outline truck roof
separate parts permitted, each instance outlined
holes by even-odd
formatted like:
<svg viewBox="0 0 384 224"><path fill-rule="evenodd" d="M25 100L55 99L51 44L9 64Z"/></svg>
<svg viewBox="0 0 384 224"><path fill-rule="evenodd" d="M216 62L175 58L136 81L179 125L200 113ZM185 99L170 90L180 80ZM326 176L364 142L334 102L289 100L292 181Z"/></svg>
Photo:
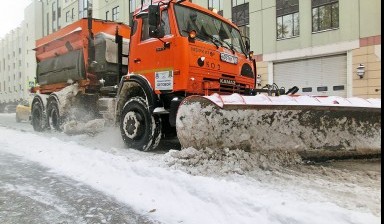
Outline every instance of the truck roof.
<svg viewBox="0 0 384 224"><path fill-rule="evenodd" d="M179 4L194 8L205 13L209 14L222 20L237 28L238 30L238 27L231 21L224 17L210 10L199 5L193 3L189 0L187 0L180 3ZM140 7L134 11L134 16L144 12L147 13L148 5L149 7L150 3L144 3L142 7ZM171 2L172 3L176 4L181 0L153 0L152 4L155 5L160 3L164 3L164 5L165 5Z"/></svg>

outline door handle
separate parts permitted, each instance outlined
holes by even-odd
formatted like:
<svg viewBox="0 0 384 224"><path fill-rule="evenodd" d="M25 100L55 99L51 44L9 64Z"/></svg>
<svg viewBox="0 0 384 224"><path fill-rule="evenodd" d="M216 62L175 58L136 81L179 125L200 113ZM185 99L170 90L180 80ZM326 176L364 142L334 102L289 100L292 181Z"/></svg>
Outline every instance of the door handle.
<svg viewBox="0 0 384 224"><path fill-rule="evenodd" d="M140 58L136 58L135 60L134 58L134 63L140 63L141 61L141 59Z"/></svg>

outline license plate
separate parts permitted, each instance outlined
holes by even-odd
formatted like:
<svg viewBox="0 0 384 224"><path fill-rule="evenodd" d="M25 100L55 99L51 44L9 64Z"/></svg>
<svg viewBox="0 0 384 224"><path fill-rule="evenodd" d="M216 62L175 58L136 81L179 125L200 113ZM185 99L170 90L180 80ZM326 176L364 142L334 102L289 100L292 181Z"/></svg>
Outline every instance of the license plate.
<svg viewBox="0 0 384 224"><path fill-rule="evenodd" d="M229 85L236 85L236 81L234 80L232 80L220 78L219 80L220 84Z"/></svg>
<svg viewBox="0 0 384 224"><path fill-rule="evenodd" d="M221 60L225 62L227 62L233 64L238 64L238 58L235 56L224 53L221 53L220 56Z"/></svg>

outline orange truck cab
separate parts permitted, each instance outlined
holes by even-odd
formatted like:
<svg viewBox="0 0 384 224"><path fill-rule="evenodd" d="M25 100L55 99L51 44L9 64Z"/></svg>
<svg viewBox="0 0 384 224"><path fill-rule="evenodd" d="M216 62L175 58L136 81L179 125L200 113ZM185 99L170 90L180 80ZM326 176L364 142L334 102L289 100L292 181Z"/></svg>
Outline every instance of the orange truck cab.
<svg viewBox="0 0 384 224"><path fill-rule="evenodd" d="M188 1L167 1L163 2L157 5L147 6L137 10L134 15L133 31L131 37L129 68L131 73L144 75L150 82L157 95L163 91L182 92L189 94L209 94L214 92L222 94L235 93L245 93L246 89L254 88L255 81L252 61L249 56L249 51L245 46L239 31L235 25L219 15L202 7L193 4Z"/></svg>
<svg viewBox="0 0 384 224"><path fill-rule="evenodd" d="M155 1L136 10L133 17L133 24L131 32L129 55L129 74L124 77L117 107L117 120L122 120L125 102L139 91L132 91L132 85L139 83L144 99L147 99L148 107L151 114L159 114L163 123L167 121L165 133L175 126L176 116L178 106L185 97L191 95L209 95L213 93L226 94L238 93L243 94L250 94L255 86L255 64L249 52L249 44L244 43L243 39L237 27L225 18L211 11L187 1L169 0L171 1Z"/></svg>

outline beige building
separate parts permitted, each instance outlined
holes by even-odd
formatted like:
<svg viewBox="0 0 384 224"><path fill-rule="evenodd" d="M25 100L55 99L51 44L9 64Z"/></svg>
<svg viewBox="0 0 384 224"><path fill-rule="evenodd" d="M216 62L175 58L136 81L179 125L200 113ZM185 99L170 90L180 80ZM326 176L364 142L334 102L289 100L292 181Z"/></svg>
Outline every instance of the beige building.
<svg viewBox="0 0 384 224"><path fill-rule="evenodd" d="M255 53L261 82L259 88L269 84L275 83L280 87L289 88L295 85L299 87L299 94L318 95L334 95L346 97L358 96L366 98L375 97L381 98L381 0L232 0L190 0L193 2L209 9L216 9L218 13L238 25L244 37L250 41L251 49ZM32 85L36 64L33 51L35 39L49 34L79 19L88 16L88 7L92 7L94 18L123 22L129 24L134 10L140 6L142 0L33 0L32 4L25 10L25 20L20 27L10 32L4 39L0 40L0 103L16 101L27 96L29 85Z"/></svg>

